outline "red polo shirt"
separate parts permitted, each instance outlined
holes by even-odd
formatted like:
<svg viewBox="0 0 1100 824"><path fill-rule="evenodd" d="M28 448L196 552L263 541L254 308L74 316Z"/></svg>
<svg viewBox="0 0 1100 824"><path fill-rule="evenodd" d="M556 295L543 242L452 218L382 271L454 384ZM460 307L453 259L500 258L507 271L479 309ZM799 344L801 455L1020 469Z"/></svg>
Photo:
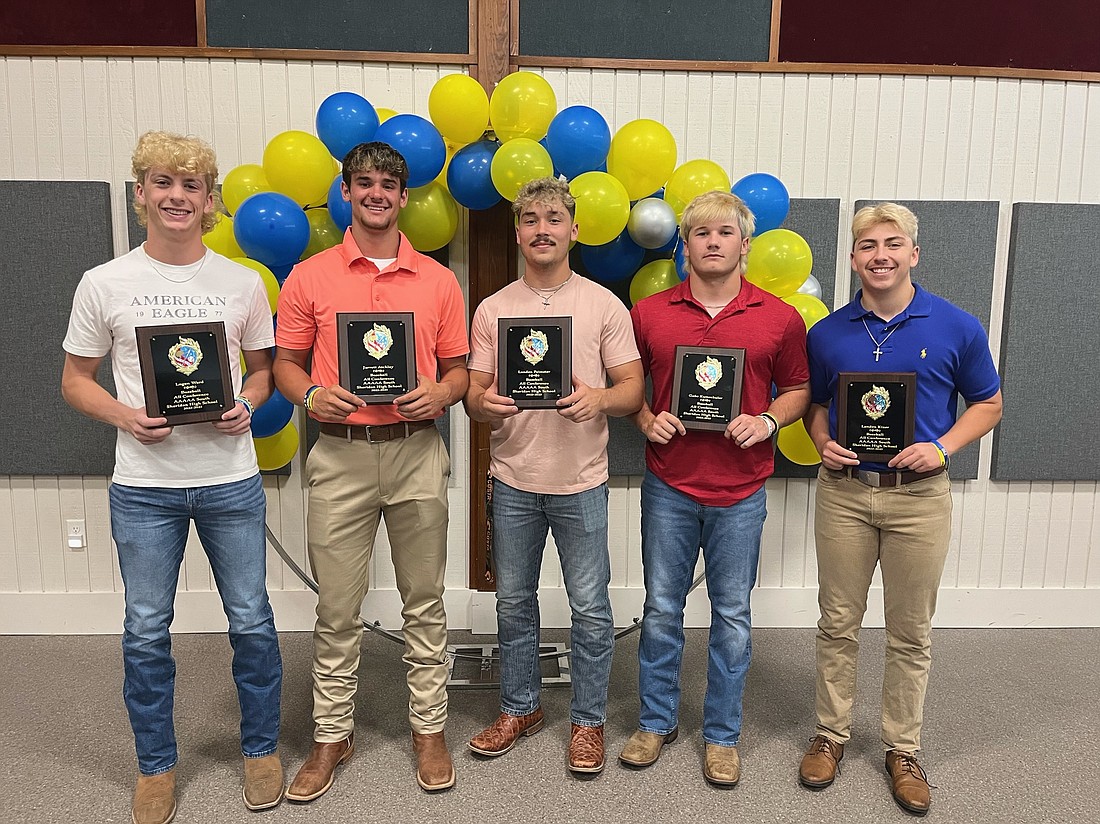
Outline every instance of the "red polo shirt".
<svg viewBox="0 0 1100 824"><path fill-rule="evenodd" d="M680 345L745 348L746 352L740 412L755 415L768 409L772 398L772 385L786 387L808 381L805 324L795 309L744 279L738 296L714 318L691 294L689 281L638 302L630 312L644 370L652 378L653 394L650 405L654 413L670 410L675 346ZM685 436L675 435L667 445L646 442L646 468L664 482L702 505L729 506L749 496L761 487L774 470L773 441L767 441L743 450L721 432L690 430Z"/></svg>

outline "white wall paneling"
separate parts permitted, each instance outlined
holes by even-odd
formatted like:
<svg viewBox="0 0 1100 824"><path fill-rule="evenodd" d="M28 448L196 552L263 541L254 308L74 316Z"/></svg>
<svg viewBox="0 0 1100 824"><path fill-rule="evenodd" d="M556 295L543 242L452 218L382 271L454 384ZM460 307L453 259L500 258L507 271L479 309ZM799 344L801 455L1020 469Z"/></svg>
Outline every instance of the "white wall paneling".
<svg viewBox="0 0 1100 824"><path fill-rule="evenodd" d="M836 303L848 292L846 220L857 198L994 199L1002 203L990 333L997 357L1012 202L1017 201L1099 202L1100 198L1100 84L997 78L618 71L610 69L549 69L543 72L558 96L558 105L589 104L604 115L613 129L639 116L661 120L677 138L680 162L705 156L724 166L733 181L755 170L777 174L796 197L838 197L842 208ZM112 184L115 250L124 251L130 152L141 131L163 128L206 136L215 145L223 174L240 163L260 162L266 141L287 128L313 131L316 107L332 91L356 90L377 106L427 115L427 94L440 75L460 70L452 66L208 59L0 57L0 179L105 180ZM938 623L957 626L1094 624L1100 612L1100 498L1096 483L994 483L988 480L988 438L979 479L954 484L955 514ZM0 477L0 632L118 632L121 613L121 584L110 539L105 477ZM813 549L813 483L804 480L771 480L755 612L756 624L811 626L816 620L816 564ZM454 412L448 604L452 626L492 630L493 597L466 589L468 425L459 408ZM620 626L640 613L643 596L639 528L639 478L617 478L611 482L610 513L614 605ZM270 527L297 562L305 567L305 492L299 456L290 476L265 479ZM224 622L202 550L192 538L181 574L178 629L219 629ZM305 629L311 625L313 596L271 550L268 580L281 629ZM381 530L364 615L393 627L400 624L388 543ZM569 621L553 543L543 565L543 622L550 627ZM73 553L62 546L65 519L85 518L89 547ZM452 251L452 266L467 285L465 220ZM689 601L688 620L696 625L709 621L704 592ZM881 620L880 600L872 597L871 620Z"/></svg>

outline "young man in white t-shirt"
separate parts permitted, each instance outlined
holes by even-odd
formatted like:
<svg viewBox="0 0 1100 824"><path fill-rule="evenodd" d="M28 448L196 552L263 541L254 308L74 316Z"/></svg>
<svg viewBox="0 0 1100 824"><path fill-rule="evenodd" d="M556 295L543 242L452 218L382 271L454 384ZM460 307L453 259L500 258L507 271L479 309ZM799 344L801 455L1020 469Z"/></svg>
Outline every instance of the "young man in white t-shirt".
<svg viewBox="0 0 1100 824"><path fill-rule="evenodd" d="M538 582L548 528L555 538L572 618L572 725L567 766L574 773L599 773L606 762L603 732L615 626L608 593L610 570L607 540L608 415L627 416L639 410L643 397L642 368L627 309L611 291L571 271L568 256L570 244L577 236L574 201L565 182L546 177L526 184L516 197L517 241L526 264L524 276L481 302L471 326L470 385L464 401L470 417L491 424L490 446L493 495L491 509L501 667L501 712L496 722L468 742L472 752L491 757L508 753L521 735L531 735L544 725L540 702ZM555 409L522 409L500 391L496 372L499 317L571 317L572 374Z"/></svg>
<svg viewBox="0 0 1100 824"><path fill-rule="evenodd" d="M61 394L76 411L118 428L115 469L109 493L112 531L124 583L126 608L123 634L124 696L134 734L140 774L134 794L132 813L134 824L164 824L174 817L177 750L173 723L174 665L169 632L177 583L191 520L208 556L228 620L241 719L245 806L255 811L277 805L283 796L283 773L276 751L280 719L281 657L266 585L265 498L250 433L251 414L272 392L270 349L274 344L271 316L263 285L256 273L206 249L201 237L215 222L213 186L218 173L213 149L199 139L151 131L140 138L133 156L134 208L149 234L145 244L85 274L76 291L67 336ZM218 420L178 427L146 414L136 327L223 323L235 403ZM95 381L105 355L111 356L117 399ZM248 374L242 385L241 354Z"/></svg>

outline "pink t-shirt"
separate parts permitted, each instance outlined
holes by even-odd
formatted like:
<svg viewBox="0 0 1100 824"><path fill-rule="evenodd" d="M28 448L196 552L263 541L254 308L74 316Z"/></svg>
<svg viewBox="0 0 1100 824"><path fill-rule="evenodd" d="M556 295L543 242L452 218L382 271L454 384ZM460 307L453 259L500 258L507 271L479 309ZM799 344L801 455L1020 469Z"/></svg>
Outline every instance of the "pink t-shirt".
<svg viewBox="0 0 1100 824"><path fill-rule="evenodd" d="M363 255L349 229L342 243L297 264L279 292L276 338L279 347L297 350L313 349L311 376L315 384L329 387L339 381L338 339L336 325L336 312L414 312L414 323L417 372L436 380L439 359L465 356L468 352L464 302L460 287L453 272L432 259L415 251L402 233L397 258L381 271ZM348 424L377 425L404 421L392 403L363 407L347 417Z"/></svg>
<svg viewBox="0 0 1100 824"><path fill-rule="evenodd" d="M553 295L548 307L520 280L515 281L480 303L471 325L471 350L468 369L496 375L498 321L500 317L572 316L572 370L587 386L606 387L606 369L640 359L628 312L621 300L604 287L576 274L569 283ZM527 492L550 494L571 494L593 488L608 479L607 443L609 430L604 414L584 423L572 423L555 410L527 410L492 426L490 437L491 473L508 485Z"/></svg>

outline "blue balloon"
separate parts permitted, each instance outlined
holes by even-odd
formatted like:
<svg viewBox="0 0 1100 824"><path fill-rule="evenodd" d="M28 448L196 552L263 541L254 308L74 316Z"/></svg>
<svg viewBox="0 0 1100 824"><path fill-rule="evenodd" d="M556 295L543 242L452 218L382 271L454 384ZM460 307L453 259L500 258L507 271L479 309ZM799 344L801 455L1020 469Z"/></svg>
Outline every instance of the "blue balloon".
<svg viewBox="0 0 1100 824"><path fill-rule="evenodd" d="M636 244L625 229L618 237L608 243L598 246L580 245L580 256L585 267L595 279L607 283L623 280L633 276L639 269L645 256L645 250Z"/></svg>
<svg viewBox="0 0 1100 824"><path fill-rule="evenodd" d="M342 175L337 175L329 189L327 204L330 215L336 226L342 231L346 231L352 221L352 210L351 203L343 198L342 191Z"/></svg>
<svg viewBox="0 0 1100 824"><path fill-rule="evenodd" d="M295 264L291 263L280 266L270 266L268 267L275 277L281 287L292 270Z"/></svg>
<svg viewBox="0 0 1100 824"><path fill-rule="evenodd" d="M546 137L546 146L557 169L569 179L586 172L600 170L605 163L611 142L611 132L603 116L589 106L575 105L562 110L553 119L549 125Z"/></svg>
<svg viewBox="0 0 1100 824"><path fill-rule="evenodd" d="M788 215L790 203L788 191L784 185L778 178L766 173L753 173L742 178L731 187L731 192L743 200L755 217L755 225L754 236L758 236L766 232L780 227Z"/></svg>
<svg viewBox="0 0 1100 824"><path fill-rule="evenodd" d="M252 195L242 202L235 215L233 227L236 240L247 256L262 263L270 268L280 267L297 262L308 244L310 235L310 226L304 210L290 198L285 195L273 192L261 192Z"/></svg>
<svg viewBox="0 0 1100 824"><path fill-rule="evenodd" d="M379 118L373 106L363 97L352 92L337 92L326 98L319 107L316 116L316 127L317 135L335 158L342 161L348 152L358 144L373 140L379 125Z"/></svg>
<svg viewBox="0 0 1100 824"><path fill-rule="evenodd" d="M446 147L443 138L431 122L420 116L411 114L397 114L380 125L374 136L374 140L386 143L402 154L409 168L408 188L422 187L435 179L442 170L446 160Z"/></svg>
<svg viewBox="0 0 1100 824"><path fill-rule="evenodd" d="M563 175L551 156L552 164L552 176L556 178L561 178ZM547 151L548 155L550 152L549 145L545 136L537 142Z"/></svg>
<svg viewBox="0 0 1100 824"><path fill-rule="evenodd" d="M681 281L686 280L689 274L688 265L687 265L685 245L683 240L677 233L676 238L676 243L673 255L675 266L675 270Z"/></svg>
<svg viewBox="0 0 1100 824"><path fill-rule="evenodd" d="M294 411L294 406L276 388L269 399L254 411L251 422L251 432L253 437L269 437L282 430L290 420Z"/></svg>
<svg viewBox="0 0 1100 824"><path fill-rule="evenodd" d="M467 209L481 210L490 208L502 199L491 178L491 162L499 146L495 141L481 140L460 148L451 159L447 174L447 187L456 201Z"/></svg>

